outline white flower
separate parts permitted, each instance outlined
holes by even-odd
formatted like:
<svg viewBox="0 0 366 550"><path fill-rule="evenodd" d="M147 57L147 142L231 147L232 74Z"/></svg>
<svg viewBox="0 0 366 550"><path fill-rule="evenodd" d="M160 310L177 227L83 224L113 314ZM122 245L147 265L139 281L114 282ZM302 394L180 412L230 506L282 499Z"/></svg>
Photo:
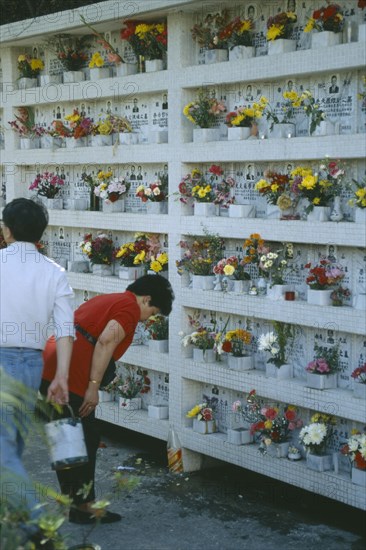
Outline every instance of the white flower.
<svg viewBox="0 0 366 550"><path fill-rule="evenodd" d="M274 332L269 332L265 334L260 336L259 339L258 349L261 351L270 351L270 348L271 350L273 344L277 342L277 337Z"/></svg>
<svg viewBox="0 0 366 550"><path fill-rule="evenodd" d="M275 253L268 252L270 253L267 254L267 258L269 259L273 259L277 257L276 256Z"/></svg>
<svg viewBox="0 0 366 550"><path fill-rule="evenodd" d="M265 268L268 268L272 266L273 265L273 261L272 260L268 260L264 265Z"/></svg>
<svg viewBox="0 0 366 550"><path fill-rule="evenodd" d="M161 193L160 189L157 187L155 187L153 191L153 194L156 196L160 195Z"/></svg>
<svg viewBox="0 0 366 550"><path fill-rule="evenodd" d="M266 259L266 255L262 255L260 259L261 262L265 262L267 258Z"/></svg>
<svg viewBox="0 0 366 550"><path fill-rule="evenodd" d="M191 343L191 335L187 335L183 338L182 339L182 344L185 348L186 347Z"/></svg>
<svg viewBox="0 0 366 550"><path fill-rule="evenodd" d="M146 188L144 192L146 196L151 196L152 194L152 190L150 188Z"/></svg>
<svg viewBox="0 0 366 550"><path fill-rule="evenodd" d="M90 242L87 242L84 247L85 252L89 253L90 251L91 253L92 247L92 246Z"/></svg>

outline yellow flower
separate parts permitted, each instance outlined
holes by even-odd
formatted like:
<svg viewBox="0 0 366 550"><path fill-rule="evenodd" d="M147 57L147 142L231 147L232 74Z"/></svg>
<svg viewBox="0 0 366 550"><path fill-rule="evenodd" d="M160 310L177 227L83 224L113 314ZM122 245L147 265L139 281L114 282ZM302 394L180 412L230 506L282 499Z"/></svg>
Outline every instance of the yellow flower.
<svg viewBox="0 0 366 550"><path fill-rule="evenodd" d="M139 185L141 186L138 186L136 190L136 194L137 194L145 190L145 186L143 185Z"/></svg>
<svg viewBox="0 0 366 550"><path fill-rule="evenodd" d="M289 20L290 19L295 20L296 22L297 17L295 13L293 12L286 12L286 14Z"/></svg>
<svg viewBox="0 0 366 550"><path fill-rule="evenodd" d="M333 183L328 180L320 180L319 182L319 186L321 186L323 188L327 188L331 187L332 184Z"/></svg>
<svg viewBox="0 0 366 550"><path fill-rule="evenodd" d="M65 120L67 120L74 123L79 121L80 119L80 115L76 114L73 114L65 116Z"/></svg>
<svg viewBox="0 0 366 550"><path fill-rule="evenodd" d="M283 93L283 97L286 99L288 99L292 102L298 100L299 97L296 91L287 91Z"/></svg>
<svg viewBox="0 0 366 550"><path fill-rule="evenodd" d="M274 40L282 35L282 34L284 30L284 26L283 25L277 26L273 25L268 29L267 34L267 40Z"/></svg>
<svg viewBox="0 0 366 550"><path fill-rule="evenodd" d="M150 265L150 269L157 273L161 271L162 270L162 266L159 261L155 260L153 261L152 261Z"/></svg>
<svg viewBox="0 0 366 550"><path fill-rule="evenodd" d="M145 34L149 32L150 28L150 26L146 24L140 24L136 26L135 33L140 39L144 38Z"/></svg>
<svg viewBox="0 0 366 550"><path fill-rule="evenodd" d="M201 405L197 405L190 410L187 414L186 416L189 418L193 418L193 417L197 416L197 415L201 410L204 406L205 405L199 404Z"/></svg>
<svg viewBox="0 0 366 550"><path fill-rule="evenodd" d="M244 20L241 22L241 26L238 31L239 33L243 33L251 30L252 26L252 22L249 20Z"/></svg>
<svg viewBox="0 0 366 550"><path fill-rule="evenodd" d="M279 187L278 184L271 184L271 190L272 192L276 192L277 191Z"/></svg>
<svg viewBox="0 0 366 550"><path fill-rule="evenodd" d="M259 190L264 188L268 186L268 182L266 180L262 179L255 184L255 190Z"/></svg>
<svg viewBox="0 0 366 550"><path fill-rule="evenodd" d="M19 63L22 62L26 61L26 56L24 55L19 55L18 57L18 61Z"/></svg>
<svg viewBox="0 0 366 550"><path fill-rule="evenodd" d="M135 256L133 264L136 265L143 263L145 259L146 253L144 250Z"/></svg>
<svg viewBox="0 0 366 550"><path fill-rule="evenodd" d="M157 260L161 263L159 264L164 265L168 263L168 254L164 252L157 255Z"/></svg>
<svg viewBox="0 0 366 550"><path fill-rule="evenodd" d="M199 193L197 193L200 198L204 198L205 197L207 193L206 193L205 189L200 188L198 192Z"/></svg>
<svg viewBox="0 0 366 550"><path fill-rule="evenodd" d="M243 113L246 117L249 117L254 118L255 114L254 109L252 108L246 108Z"/></svg>
<svg viewBox="0 0 366 550"><path fill-rule="evenodd" d="M366 187L364 188L362 188L355 191L355 195L359 198L362 199L366 197Z"/></svg>
<svg viewBox="0 0 366 550"><path fill-rule="evenodd" d="M299 187L304 188L309 190L313 189L316 185L317 181L317 177L316 176L306 175L308 176L304 177Z"/></svg>
<svg viewBox="0 0 366 550"><path fill-rule="evenodd" d="M210 185L206 185L206 187L204 189L206 193L209 193L211 190L212 189Z"/></svg>
<svg viewBox="0 0 366 550"><path fill-rule="evenodd" d="M201 172L200 170L195 168L196 169L193 169L191 174L193 178L196 177L197 177L201 176Z"/></svg>
<svg viewBox="0 0 366 550"><path fill-rule="evenodd" d="M283 194L278 199L276 204L280 209L281 210L286 210L292 206L292 201L289 195Z"/></svg>
<svg viewBox="0 0 366 550"><path fill-rule="evenodd" d="M266 429L271 429L273 424L271 420L266 420L268 421L265 421L264 425Z"/></svg>
<svg viewBox="0 0 366 550"><path fill-rule="evenodd" d="M30 65L32 70L43 70L44 68L44 64L42 60L35 58L34 58L30 60Z"/></svg>
<svg viewBox="0 0 366 550"><path fill-rule="evenodd" d="M230 265L226 265L223 270L225 275L230 276L233 274L235 270L234 266Z"/></svg>
<svg viewBox="0 0 366 550"><path fill-rule="evenodd" d="M100 135L109 135L112 131L112 126L110 122L109 121L105 121L98 124L98 131Z"/></svg>
<svg viewBox="0 0 366 550"><path fill-rule="evenodd" d="M312 202L313 202L314 205L319 205L321 200L319 197L315 197Z"/></svg>
<svg viewBox="0 0 366 550"><path fill-rule="evenodd" d="M315 20L312 18L310 18L307 23L304 29L304 32L311 32L314 28L315 24Z"/></svg>
<svg viewBox="0 0 366 550"><path fill-rule="evenodd" d="M155 29L158 34L162 34L164 32L165 26L164 24L156 24L155 27Z"/></svg>

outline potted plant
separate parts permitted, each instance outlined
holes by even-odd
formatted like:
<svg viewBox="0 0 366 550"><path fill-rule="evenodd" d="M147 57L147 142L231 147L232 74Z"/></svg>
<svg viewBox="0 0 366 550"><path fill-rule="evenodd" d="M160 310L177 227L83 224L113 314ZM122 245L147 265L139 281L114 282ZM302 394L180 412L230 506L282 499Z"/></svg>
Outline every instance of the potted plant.
<svg viewBox="0 0 366 550"><path fill-rule="evenodd" d="M295 123L293 122L295 114L295 108L299 108L301 105L300 97L296 91L285 91L282 95L283 100L275 109L271 106L268 100L265 96L261 97L258 104L263 113L269 123L269 138L290 138L295 137L296 129Z"/></svg>
<svg viewBox="0 0 366 550"><path fill-rule="evenodd" d="M22 54L18 56L18 71L19 69L18 88L21 89L26 89L38 86L37 85L37 78L40 73L44 68L44 64L42 60L38 58L34 58L26 54Z"/></svg>
<svg viewBox="0 0 366 550"><path fill-rule="evenodd" d="M352 182L355 184L354 195L349 201L349 204L355 208L355 223L366 224L366 178L359 182L353 179Z"/></svg>
<svg viewBox="0 0 366 550"><path fill-rule="evenodd" d="M229 279L229 284L227 284L227 290L239 293L247 293L249 289L250 275L245 269L245 265L242 258L241 259L236 256L230 256L230 257L221 259L213 268L213 273L216 275L220 275Z"/></svg>
<svg viewBox="0 0 366 550"><path fill-rule="evenodd" d="M114 177L112 172L107 172L101 171L97 173L98 185L94 185L94 194L98 197L103 200L103 212L111 213L114 212L124 212L125 206L123 197L126 195L130 188L130 182L128 182L122 177Z"/></svg>
<svg viewBox="0 0 366 550"><path fill-rule="evenodd" d="M118 275L120 279L129 280L135 280L143 275L144 271L144 265L148 259L149 246L146 236L139 236L134 241L123 244L116 253L116 259L120 261L120 266Z"/></svg>
<svg viewBox="0 0 366 550"><path fill-rule="evenodd" d="M242 404L240 400L236 400L236 401L232 403L231 409L236 418L239 414L239 421L242 426L235 428L227 428L227 441L232 444L237 445L241 445L248 444L252 443L254 439L253 435L250 430L250 423L247 422L245 414L245 409Z"/></svg>
<svg viewBox="0 0 366 550"><path fill-rule="evenodd" d="M260 179L255 185L255 190L257 190L261 196L264 196L268 204L266 217L272 219L294 219L295 215L294 212L298 201L297 196L290 184L290 178L289 174L283 174L270 170L266 170L264 173L264 178Z"/></svg>
<svg viewBox="0 0 366 550"><path fill-rule="evenodd" d="M205 232L205 236L199 236L193 237L193 242L181 240L179 245L184 252L182 258L176 264L179 274L181 275L186 272L192 275L192 285L193 289L213 290L215 277L212 270L214 264L222 255L223 240L220 236Z"/></svg>
<svg viewBox="0 0 366 550"><path fill-rule="evenodd" d="M193 123L196 127L193 131L193 142L199 142L218 141L220 137L220 133L217 127L218 117L227 110L223 102L211 97L207 97L202 91L199 95L198 99L191 102L186 105L183 110L183 113L189 121Z"/></svg>
<svg viewBox="0 0 366 550"><path fill-rule="evenodd" d="M70 130L59 120L54 120L47 128L43 134L40 139L42 149L54 149L61 148L64 143L64 138L70 134Z"/></svg>
<svg viewBox="0 0 366 550"><path fill-rule="evenodd" d="M38 175L29 187L29 190L35 190L46 208L51 209L62 209L62 198L56 197L62 189L65 180L61 179L56 173L46 171Z"/></svg>
<svg viewBox="0 0 366 550"><path fill-rule="evenodd" d="M263 108L262 110L262 104L259 109L254 109L254 107L240 107L235 111L230 111L226 116L226 123L228 127L228 140L244 140L255 134L257 131L257 122L262 116Z"/></svg>
<svg viewBox="0 0 366 550"><path fill-rule="evenodd" d="M147 213L152 214L166 214L167 212L168 181L168 176L162 173L161 173L154 182L151 183L147 186L141 185L136 188L136 196L140 198L143 203L147 203Z"/></svg>
<svg viewBox="0 0 366 550"><path fill-rule="evenodd" d="M8 121L13 131L17 133L19 137L20 149L35 149L40 147L40 137L45 133L45 129L35 122L33 109L26 107L18 107L18 115L15 115L15 121Z"/></svg>
<svg viewBox="0 0 366 550"><path fill-rule="evenodd" d="M328 348L329 347L320 346L315 342L314 349L314 359L306 365L307 381L307 386L313 388L321 390L326 389L332 389L337 387L337 374L340 369L339 356L339 347L338 345Z"/></svg>
<svg viewBox="0 0 366 550"><path fill-rule="evenodd" d="M108 67L104 67L105 62L99 51L94 52L89 62L88 66L90 70L90 80L97 81L104 78L108 78L110 75Z"/></svg>
<svg viewBox="0 0 366 550"><path fill-rule="evenodd" d="M229 23L226 28L226 34L228 35L229 53L229 61L233 61L247 59L255 56L255 49L253 45L253 38L254 24L252 20L248 19L243 19L238 16Z"/></svg>
<svg viewBox="0 0 366 550"><path fill-rule="evenodd" d="M295 335L294 328L289 324L278 321L273 321L273 325L274 331L269 332L260 336L258 344L258 350L269 353L270 355L266 365L266 375L270 377L274 377L278 379L285 379L292 378L293 374L293 370L292 365L287 363L287 356L288 350L293 343Z"/></svg>
<svg viewBox="0 0 366 550"><path fill-rule="evenodd" d="M112 264L114 257L114 248L112 239L108 238L108 236L102 233L98 233L97 237L93 238L91 233L84 235L84 240L79 245L82 251L89 259L92 266L92 271L94 275L102 276L112 276Z"/></svg>
<svg viewBox="0 0 366 550"><path fill-rule="evenodd" d="M209 407L207 403L202 403L193 407L186 415L187 418L193 418L193 431L202 434L210 434L216 432L216 423L214 417L214 411L212 407Z"/></svg>
<svg viewBox="0 0 366 550"><path fill-rule="evenodd" d="M227 331L220 339L220 341L216 348L220 356L223 352L228 354L228 367L233 370L242 371L252 370L254 368L253 355L249 347L252 342L252 336L250 332L241 328Z"/></svg>
<svg viewBox="0 0 366 550"><path fill-rule="evenodd" d="M168 262L169 260L167 252L159 252L156 256L154 255L151 256L148 274L158 274L168 279Z"/></svg>
<svg viewBox="0 0 366 550"><path fill-rule="evenodd" d="M87 146L87 138L92 134L93 128L93 123L91 118L83 116L80 114L78 109L74 109L73 113L65 116L65 120L68 121L70 128L70 134L66 136L66 147L69 148L83 147Z"/></svg>
<svg viewBox="0 0 366 550"><path fill-rule="evenodd" d="M299 439L306 451L306 463L308 468L320 472L332 469L333 463L333 459L332 455L327 453L327 447L333 435L333 427L336 422L333 416L321 413L316 413L311 417L310 424L303 427L299 434Z"/></svg>
<svg viewBox="0 0 366 550"><path fill-rule="evenodd" d="M337 4L328 4L327 6L323 6L313 12L304 29L304 32L311 32L311 47L317 49L336 45L342 43L342 32L344 24L344 18L342 8Z"/></svg>
<svg viewBox="0 0 366 550"><path fill-rule="evenodd" d="M304 267L309 270L308 275L305 282L308 286L307 293L307 303L324 306L331 305L332 301L331 295L334 289L341 282L345 275L342 267L335 264L326 258L322 258L313 268L311 263L306 264Z"/></svg>
<svg viewBox="0 0 366 550"><path fill-rule="evenodd" d="M350 298L351 294L350 290L341 286L339 286L333 290L330 297L331 297L332 305L336 307L344 306L343 305L345 300L349 298Z"/></svg>
<svg viewBox="0 0 366 550"><path fill-rule="evenodd" d="M62 65L64 70L63 75L63 83L76 83L85 80L84 72L81 69L85 67L87 61L89 56L87 50L90 46L91 35L86 35L79 37L66 34L54 35L50 40L46 41L46 46L55 53Z"/></svg>
<svg viewBox="0 0 366 550"><path fill-rule="evenodd" d="M267 290L267 298L274 300L283 300L285 296L285 292L289 289L289 285L285 285L285 275L290 269L288 260L293 258L293 245L290 243L286 243L283 248L263 254L260 258L260 262L259 266L269 279Z"/></svg>
<svg viewBox="0 0 366 550"><path fill-rule="evenodd" d="M151 316L146 322L145 325L150 335L149 346L149 350L154 351L161 353L168 353L168 346L169 342L168 338L169 332L169 324L168 320L165 316L161 315Z"/></svg>
<svg viewBox="0 0 366 550"><path fill-rule="evenodd" d="M192 194L192 190L196 183L201 181L201 179L203 176L202 172L198 168L194 168L191 172L183 176L178 186L178 192L176 193L179 197L179 201L188 207L184 209L184 215L193 215L193 210L194 202Z"/></svg>
<svg viewBox="0 0 366 550"><path fill-rule="evenodd" d="M353 396L362 399L366 400L366 362L363 365L354 369L351 375L354 381L353 388Z"/></svg>
<svg viewBox="0 0 366 550"><path fill-rule="evenodd" d="M136 410L141 409L142 403L142 399L138 395L150 392L150 383L151 383L146 370L135 369L131 366L125 366L126 373L123 377L121 374L117 383L117 394L119 397L119 408L126 410Z"/></svg>
<svg viewBox="0 0 366 550"><path fill-rule="evenodd" d="M141 59L144 63L146 72L153 72L165 69L165 60L167 49L167 25L165 21L156 23L147 23L138 21L129 20L124 22L125 27L121 31L121 38L127 41L130 45L137 59Z"/></svg>
<svg viewBox="0 0 366 550"><path fill-rule="evenodd" d="M334 125L330 121L326 120L326 115L324 111L320 108L319 103L312 94L309 90L305 90L300 97L301 101L301 105L305 113L309 120L309 132L310 136L314 135L319 136L329 135L334 133Z"/></svg>
<svg viewBox="0 0 366 550"><path fill-rule="evenodd" d="M263 254L267 254L269 252L269 248L265 244L264 240L262 239L260 234L252 233L249 238L245 239L244 244L244 251L243 264L249 266L251 265L256 266L259 276L256 283L256 294L261 295L265 295L267 291L267 286L266 273L261 270L260 265L260 259ZM249 294L252 292L250 290Z"/></svg>
<svg viewBox="0 0 366 550"><path fill-rule="evenodd" d="M112 123L109 116L108 116L103 119L100 119L97 123L93 123L91 133L91 146L111 146L113 143L113 133L114 131Z"/></svg>
<svg viewBox="0 0 366 550"><path fill-rule="evenodd" d="M352 435L348 438L347 442L341 449L342 454L349 457L352 467L351 475L352 483L366 488L366 434L353 430Z"/></svg>
<svg viewBox="0 0 366 550"><path fill-rule="evenodd" d="M191 30L192 38L197 41L198 44L205 49L204 56L204 60L205 64L227 61L228 57L228 52L227 48L230 35L229 13L227 9L223 9L215 14L208 13L203 21L194 25Z"/></svg>
<svg viewBox="0 0 366 550"><path fill-rule="evenodd" d="M207 327L201 326L196 331L192 332L189 336L189 341L193 346L193 360L197 362L201 362L210 363L215 362L215 347L216 333L214 328Z"/></svg>
<svg viewBox="0 0 366 550"><path fill-rule="evenodd" d="M276 55L294 51L296 50L296 40L292 39L294 25L297 21L297 15L293 12L282 12L270 17L267 21L267 32L266 36L268 43L268 55Z"/></svg>

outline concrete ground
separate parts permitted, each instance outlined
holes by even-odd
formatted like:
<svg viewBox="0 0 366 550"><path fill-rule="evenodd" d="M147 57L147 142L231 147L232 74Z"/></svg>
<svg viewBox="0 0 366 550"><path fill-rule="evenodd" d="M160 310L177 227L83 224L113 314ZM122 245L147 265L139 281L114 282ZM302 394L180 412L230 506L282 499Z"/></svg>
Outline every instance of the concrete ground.
<svg viewBox="0 0 366 550"><path fill-rule="evenodd" d="M171 475L166 466L166 443L107 424L103 424L103 438L104 448L99 449L96 484L98 498L107 496L111 501L110 510L122 513L122 522L106 525L99 525L89 534L90 527L71 524L66 521L62 529L69 546L81 543L84 536L91 542L99 544L103 550L234 550L270 550L274 549L291 550L315 547L328 550L360 550L365 548L365 517L362 512L239 468L220 462L217 467L190 474ZM40 436L35 436L29 442L25 455L25 463L34 480L58 489L55 473L50 469L48 453L44 442ZM139 485L130 493L116 491L113 473L119 466L134 468L128 472L138 477Z"/></svg>

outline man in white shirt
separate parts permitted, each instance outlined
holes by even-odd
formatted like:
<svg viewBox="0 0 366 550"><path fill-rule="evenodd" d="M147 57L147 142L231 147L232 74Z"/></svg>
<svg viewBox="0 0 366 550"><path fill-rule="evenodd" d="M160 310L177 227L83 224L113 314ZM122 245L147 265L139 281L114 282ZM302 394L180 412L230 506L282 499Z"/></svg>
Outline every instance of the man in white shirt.
<svg viewBox="0 0 366 550"><path fill-rule="evenodd" d="M33 518L40 512L32 510L38 502L32 485L22 463L21 457L24 446L24 432L32 414L35 403L43 368L42 352L48 337L53 333L57 340L57 371L48 391L48 399L61 404L68 402L68 373L74 335L72 302L73 292L68 283L65 272L60 266L39 252L36 246L48 224L48 215L43 206L29 199L19 198L7 204L3 211L3 235L8 247L0 250L0 372L25 385L24 401L21 411L15 409L10 396L2 401L2 421L0 425L0 452L2 476L1 491L1 498L25 508ZM18 483L9 483L9 476L13 478Z"/></svg>

